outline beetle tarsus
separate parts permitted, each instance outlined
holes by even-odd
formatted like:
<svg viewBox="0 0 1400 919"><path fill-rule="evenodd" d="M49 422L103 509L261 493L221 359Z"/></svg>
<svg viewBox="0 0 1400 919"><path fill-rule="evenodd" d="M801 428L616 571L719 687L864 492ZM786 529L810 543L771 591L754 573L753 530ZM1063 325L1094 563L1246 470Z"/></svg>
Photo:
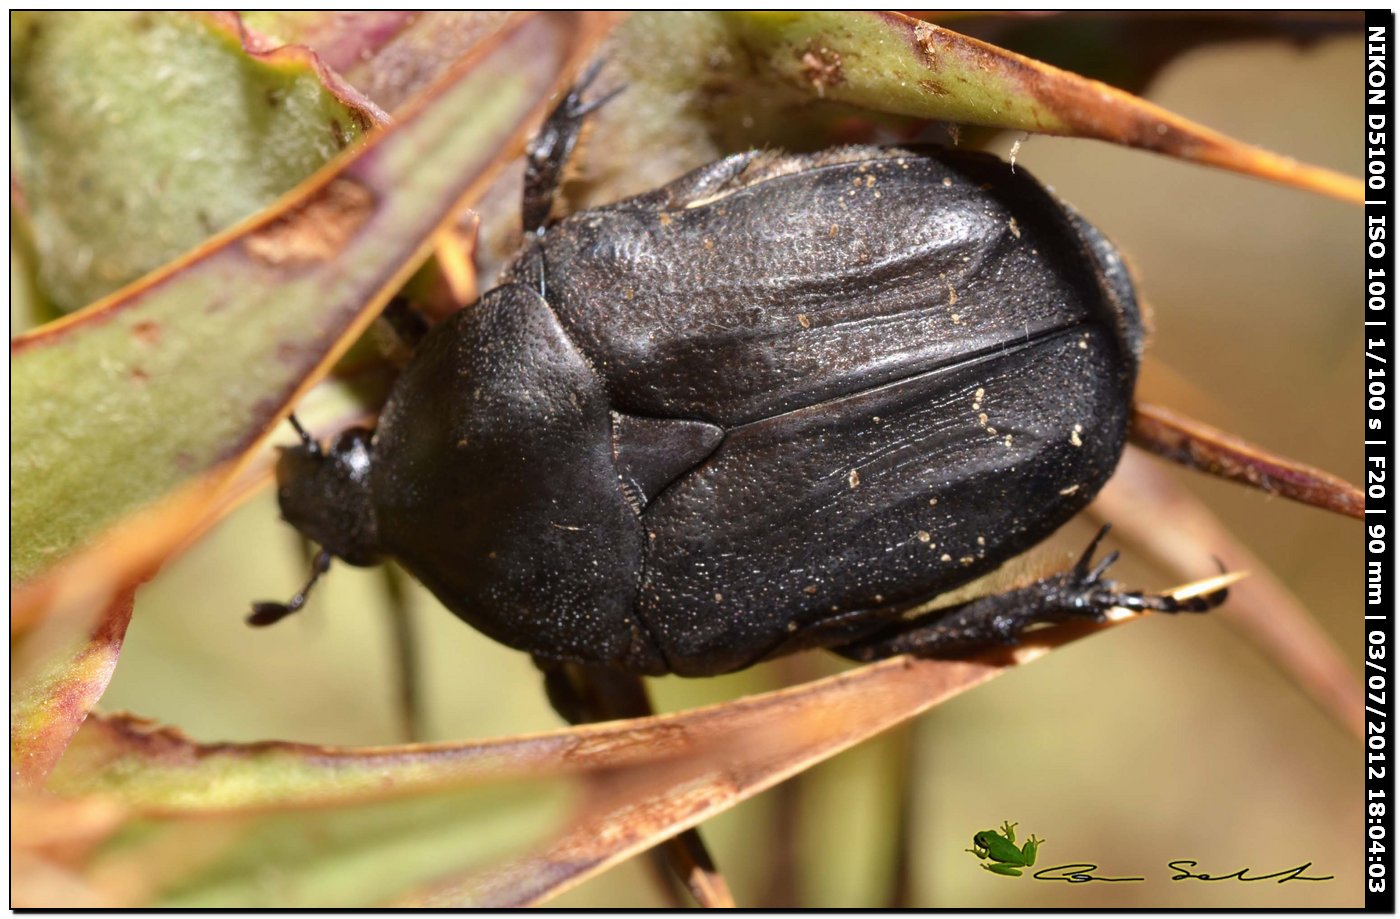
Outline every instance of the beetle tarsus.
<svg viewBox="0 0 1400 919"><path fill-rule="evenodd" d="M858 641L831 649L838 654L864 662L906 653L939 658L958 658L1003 645L1015 645L1029 626L1082 619L1102 622L1108 610L1116 607L1165 613L1206 612L1224 603L1228 592L1223 589L1208 595L1184 599L1135 591L1124 591L1102 577L1120 555L1116 550L1091 567L1093 557L1109 529L1106 524L1096 535L1086 551L1069 571L999 594L979 598L908 620L899 620Z"/></svg>
<svg viewBox="0 0 1400 919"><path fill-rule="evenodd" d="M314 558L310 577L305 585L287 603L273 602L255 602L252 607L253 611L246 619L248 626L263 627L273 624L303 608L308 598L309 593L318 580L329 568L332 557L331 553L325 549L321 549ZM301 431L300 425L296 427Z"/></svg>
<svg viewBox="0 0 1400 919"><path fill-rule="evenodd" d="M252 606L253 612L245 619L248 625L256 627L262 627L274 624L297 610L290 604L275 602L255 602Z"/></svg>
<svg viewBox="0 0 1400 919"><path fill-rule="evenodd" d="M564 169L576 145L587 116L615 97L625 87L619 86L592 100L584 101L583 95L599 74L604 61L600 58L591 64L553 110L527 148L522 207L522 227L526 235L539 235L548 226L553 205L563 178Z"/></svg>

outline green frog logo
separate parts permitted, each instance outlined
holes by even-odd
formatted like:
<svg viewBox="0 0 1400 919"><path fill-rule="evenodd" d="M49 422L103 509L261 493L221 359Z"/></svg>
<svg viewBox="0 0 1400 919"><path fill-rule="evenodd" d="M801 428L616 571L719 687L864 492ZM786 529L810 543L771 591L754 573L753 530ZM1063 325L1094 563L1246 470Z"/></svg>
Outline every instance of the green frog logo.
<svg viewBox="0 0 1400 919"><path fill-rule="evenodd" d="M1021 848L1016 847L1015 823L1004 822L1000 830L986 830L975 833L973 837L973 848L965 850L984 860L983 869L1004 876L1021 876L1024 868L1035 865L1038 847L1046 841L1031 834Z"/></svg>

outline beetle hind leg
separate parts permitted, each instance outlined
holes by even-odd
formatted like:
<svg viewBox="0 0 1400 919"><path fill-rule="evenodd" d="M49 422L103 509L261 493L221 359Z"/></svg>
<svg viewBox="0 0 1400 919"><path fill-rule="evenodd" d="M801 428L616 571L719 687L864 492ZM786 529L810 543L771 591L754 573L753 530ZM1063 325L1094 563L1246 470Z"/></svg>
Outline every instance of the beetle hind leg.
<svg viewBox="0 0 1400 919"><path fill-rule="evenodd" d="M581 133L587 116L621 92L623 87L619 87L597 98L585 102L583 96L600 71L604 60L598 59L589 66L553 110L527 147L522 208L522 227L526 235L541 233L548 225L555 198L563 180L564 169Z"/></svg>
<svg viewBox="0 0 1400 919"><path fill-rule="evenodd" d="M1119 555L1114 551L1093 566L1093 558L1109 527L1103 527L1071 570L1003 593L986 596L910 619L894 622L856 641L830 648L837 654L859 661L871 661L906 653L938 658L958 658L1018 642L1023 632L1032 625L1057 623L1077 619L1103 620L1108 610L1115 607L1168 613L1209 611L1225 601L1227 590L1187 599L1122 590L1103 576Z"/></svg>

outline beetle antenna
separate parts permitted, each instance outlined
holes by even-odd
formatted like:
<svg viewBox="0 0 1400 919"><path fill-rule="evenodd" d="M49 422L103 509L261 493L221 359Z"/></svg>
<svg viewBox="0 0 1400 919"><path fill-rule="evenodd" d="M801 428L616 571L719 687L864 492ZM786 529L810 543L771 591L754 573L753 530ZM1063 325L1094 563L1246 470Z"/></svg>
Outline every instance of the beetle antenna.
<svg viewBox="0 0 1400 919"><path fill-rule="evenodd" d="M288 419L289 423L293 426L307 451L313 455L319 455L321 451L320 445L309 433L298 420L294 414L289 414Z"/></svg>
<svg viewBox="0 0 1400 919"><path fill-rule="evenodd" d="M318 552L313 561L311 574L306 584L291 599L288 603L268 602L258 602L253 604L253 611L246 620L250 626L260 627L270 625L301 609L305 604L310 591L322 574L328 570L332 557L331 553L323 548Z"/></svg>

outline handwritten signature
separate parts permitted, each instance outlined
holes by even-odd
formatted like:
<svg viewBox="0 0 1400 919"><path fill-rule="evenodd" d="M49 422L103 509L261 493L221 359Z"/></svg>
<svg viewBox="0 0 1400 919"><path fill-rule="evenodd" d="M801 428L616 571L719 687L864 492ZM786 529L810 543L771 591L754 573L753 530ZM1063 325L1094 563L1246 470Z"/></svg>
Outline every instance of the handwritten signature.
<svg viewBox="0 0 1400 919"><path fill-rule="evenodd" d="M1200 865L1198 861L1187 859L1178 859L1167 863L1174 873L1170 878L1173 882L1191 880L1207 882L1226 881L1254 882L1272 880L1280 884L1291 881L1331 881L1335 876L1308 876L1304 872L1312 867L1312 862L1266 874L1252 874L1253 868L1245 867L1227 874L1214 875L1207 872L1194 870ZM1099 868L1098 864L1084 862L1063 864L1038 870L1031 876L1038 880L1079 884L1093 882L1139 882L1147 880L1141 876L1106 876L1094 874Z"/></svg>

